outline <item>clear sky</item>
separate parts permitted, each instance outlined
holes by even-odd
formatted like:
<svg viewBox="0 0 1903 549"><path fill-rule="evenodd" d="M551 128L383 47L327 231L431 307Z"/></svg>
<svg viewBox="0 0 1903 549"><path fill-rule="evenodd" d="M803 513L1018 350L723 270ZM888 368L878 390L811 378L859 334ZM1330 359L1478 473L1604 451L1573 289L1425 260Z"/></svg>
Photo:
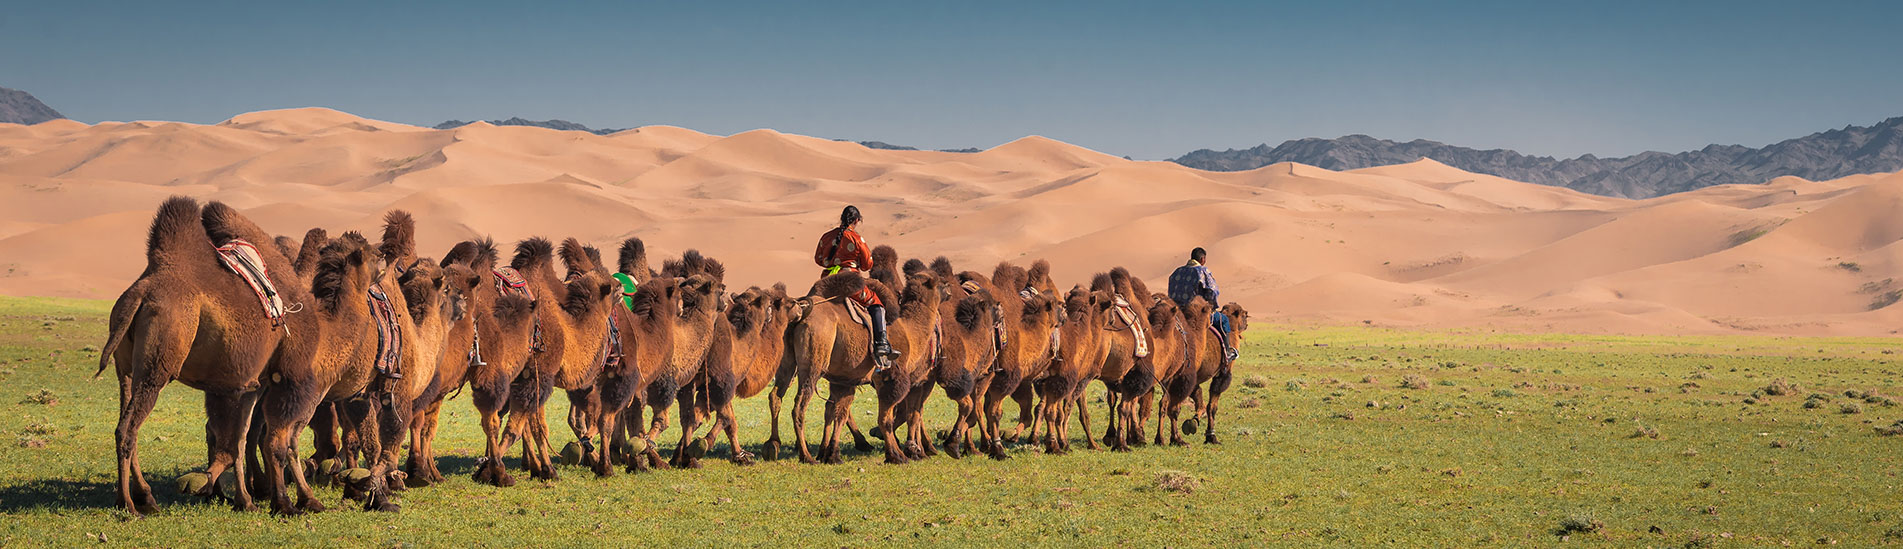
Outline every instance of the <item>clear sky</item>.
<svg viewBox="0 0 1903 549"><path fill-rule="evenodd" d="M374 118L428 126L447 119L560 118L602 128L668 123L722 135L762 127L821 137L877 140L929 148L987 147L1034 133L1138 159L1161 159L1199 148L1225 148L1355 133L1560 156L1687 150L1711 143L1752 145L1903 115L1903 2L1305 2L1301 3L787 2L469 2L16 2L0 9L0 86L24 89L80 121L155 119L208 123L253 110L322 105Z"/></svg>

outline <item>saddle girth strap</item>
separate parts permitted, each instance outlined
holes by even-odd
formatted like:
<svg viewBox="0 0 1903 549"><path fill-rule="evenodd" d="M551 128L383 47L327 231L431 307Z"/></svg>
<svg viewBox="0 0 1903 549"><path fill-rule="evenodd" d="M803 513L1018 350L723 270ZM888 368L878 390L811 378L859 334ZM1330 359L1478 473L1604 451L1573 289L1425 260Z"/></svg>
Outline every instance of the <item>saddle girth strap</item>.
<svg viewBox="0 0 1903 549"><path fill-rule="evenodd" d="M373 322L377 332L377 352L375 360L375 366L378 372L389 379L402 379L401 371L403 336L394 307L390 302L388 297L378 286L369 287L367 299Z"/></svg>
<svg viewBox="0 0 1903 549"><path fill-rule="evenodd" d="M214 249L224 265L246 283L258 298L266 316L271 320L273 329L281 328L284 324L283 318L286 312L282 299L269 277L268 269L256 247L247 241L240 239L235 239Z"/></svg>

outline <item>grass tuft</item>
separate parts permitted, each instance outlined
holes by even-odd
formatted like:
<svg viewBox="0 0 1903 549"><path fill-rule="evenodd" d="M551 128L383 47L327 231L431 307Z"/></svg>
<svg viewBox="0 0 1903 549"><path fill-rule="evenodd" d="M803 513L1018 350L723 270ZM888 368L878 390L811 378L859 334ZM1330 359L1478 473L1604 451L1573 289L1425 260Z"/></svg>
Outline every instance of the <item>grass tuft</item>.
<svg viewBox="0 0 1903 549"><path fill-rule="evenodd" d="M1183 494L1191 494L1202 488L1201 481L1191 474L1176 470L1166 470L1158 473L1153 481L1157 488L1167 492Z"/></svg>

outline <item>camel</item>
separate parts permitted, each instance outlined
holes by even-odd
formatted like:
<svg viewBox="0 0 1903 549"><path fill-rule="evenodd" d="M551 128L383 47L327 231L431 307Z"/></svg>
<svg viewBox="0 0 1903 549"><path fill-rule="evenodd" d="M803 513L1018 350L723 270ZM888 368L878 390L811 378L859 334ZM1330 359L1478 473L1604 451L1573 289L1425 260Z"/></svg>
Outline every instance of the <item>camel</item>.
<svg viewBox="0 0 1903 549"><path fill-rule="evenodd" d="M906 449L897 442L897 427L902 412L909 418L912 410L902 410L914 390L923 390L919 396L921 401L930 388L926 384L934 373L937 357L933 347L944 345L937 334L943 330L941 305L943 298L937 278L926 274L915 274L907 278L903 292L897 302L897 315L887 331L895 348L902 352L889 369L876 373L869 372L864 381L874 384L878 406L878 425L885 443L885 460L889 465L910 462ZM829 424L826 429L837 439L838 424L843 423L842 415L849 416L849 405L856 386L836 376L829 376ZM887 263L879 264L873 278L896 279ZM916 434L924 431L918 422L910 422ZM980 299L973 299L974 306L989 306ZM920 439L915 437L912 444L917 444Z"/></svg>
<svg viewBox="0 0 1903 549"><path fill-rule="evenodd" d="M1143 343L1151 348L1151 353L1144 357L1136 357L1139 336L1130 329L1130 324L1114 314L1114 308L1105 323L1111 349L1097 373L1097 379L1105 383L1108 414L1104 442L1114 451L1129 451L1131 443L1142 444L1141 427L1136 418L1135 399L1150 391L1156 382L1154 359L1155 351L1150 330L1145 330L1141 337L1147 339ZM1138 317L1137 322L1142 323L1145 312L1152 306L1152 296L1139 278L1132 277L1123 267L1116 267L1110 273L1093 278L1092 291L1107 291L1127 302ZM1080 415L1088 434L1088 413Z"/></svg>
<svg viewBox="0 0 1903 549"><path fill-rule="evenodd" d="M945 396L958 406L957 418L947 435L946 450L951 457L961 457L963 449L975 447L969 431L974 427L982 428L982 408L986 380L991 379L1000 359L999 317L1002 307L987 294L977 293L941 305L942 331L938 355L930 372L929 382L943 388ZM922 419L923 402L909 406L914 440L926 439ZM992 457L1003 458L1002 450L996 450ZM990 439L981 431L980 438Z"/></svg>
<svg viewBox="0 0 1903 549"><path fill-rule="evenodd" d="M1158 384L1140 398L1139 423L1147 423L1151 414L1155 413L1158 421L1153 443L1164 445L1165 422L1170 432L1169 444L1186 445L1178 429L1177 414L1181 399L1186 398L1207 347L1206 343L1212 310L1206 301L1199 299L1192 300L1188 305L1180 307L1165 294L1156 294L1147 316L1156 346L1154 353ZM1163 409L1156 409L1156 399L1159 388L1164 395Z"/></svg>
<svg viewBox="0 0 1903 549"><path fill-rule="evenodd" d="M730 448L730 461L742 465L754 463L754 457L740 447L737 437L737 423L732 404L734 400L754 397L772 385L785 386L794 372L783 359L785 355L786 329L795 310L794 300L787 295L784 284L768 289L753 287L733 297L725 315L732 332L732 376L727 376L725 384L711 378L706 388L709 403L726 402L709 412L715 419L703 443L709 450L714 446L716 435L725 430ZM776 427L772 440L777 441L777 418L784 391L769 392L769 409Z"/></svg>
<svg viewBox="0 0 1903 549"><path fill-rule="evenodd" d="M117 503L133 517L156 511L157 505L138 458L138 433L164 386L174 380L206 393L208 458L207 475L214 479L230 468L239 478L233 504L238 511L255 509L239 460L262 388L260 376L271 362L308 361L314 350L310 342L321 324L315 314L287 314L281 330L263 313L257 296L220 262L213 248L239 236L258 245L271 279L287 307L314 303L305 284L299 281L289 260L265 242L270 239L247 222L237 233L223 229L214 237L202 223L200 205L189 197L173 196L160 205L148 232L146 269L117 299L110 313L107 340L101 347L99 373L113 363L120 390L120 410L115 432L118 472ZM219 216L237 215L220 205ZM213 486L200 493L209 497Z"/></svg>
<svg viewBox="0 0 1903 549"><path fill-rule="evenodd" d="M1080 286L1072 289L1066 297L1064 322L1059 325L1060 355L1044 377L1034 384L1042 403L1036 409L1045 434L1044 445L1047 454L1068 454L1070 446L1068 422L1072 411L1088 414L1081 405L1090 380L1097 378L1111 351L1110 334L1103 329L1113 302L1112 293L1105 291L1089 291ZM1097 441L1089 434L1088 420L1080 415L1081 423L1085 430L1083 438L1090 449L1098 449Z"/></svg>
<svg viewBox="0 0 1903 549"><path fill-rule="evenodd" d="M979 424L981 431L986 434L984 448L993 458L1001 459L1005 456L1002 443L1006 438L1017 439L1017 432L1033 425L1033 382L1045 375L1052 362L1051 335L1058 326L1061 306L1053 283L1048 276L1049 263L1039 259L1027 270L1004 262L996 266L989 280L967 274L960 276L961 281L975 282L995 296L1001 307L1000 316L1005 337L1003 348L999 352L995 373L987 377L982 415ZM1019 403L1020 418L1013 433L1007 437L1002 431L1003 405L1008 397Z"/></svg>
<svg viewBox="0 0 1903 549"><path fill-rule="evenodd" d="M614 440L593 451L592 465L599 476L611 475L612 448L625 447L630 436L647 442L636 455L626 456L629 473L652 467L698 467L697 458L688 454L697 426L695 387L731 378L731 328L719 310L724 265L691 249L679 260L668 260L659 275L647 275L643 243L633 239L622 244L620 270L638 279L651 276L632 297L632 307L617 310L617 325L623 332L623 348L618 368L602 370L596 409L589 416L595 420L595 431ZM681 405L683 433L672 460L663 464L652 440L667 428L669 407L677 402ZM638 427L643 405L652 409L655 418L646 430L630 435Z"/></svg>
<svg viewBox="0 0 1903 549"><path fill-rule="evenodd" d="M436 368L431 388L416 400L415 436L412 445L410 480L420 483L436 483L444 480L434 463L434 439L437 421L443 401L467 382L486 437L485 453L472 477L478 482L507 487L515 483L502 463L502 417L509 402L511 383L523 373L534 344L535 310L540 302L512 291L502 291L493 280L498 254L493 241L486 238L459 243L440 261L451 284L461 286L467 300L467 312L451 330L448 342Z"/></svg>
<svg viewBox="0 0 1903 549"><path fill-rule="evenodd" d="M1231 383L1233 362L1223 360L1219 342L1213 333L1208 335L1208 346L1213 348L1216 360L1205 358L1188 395L1194 404L1194 417L1184 421L1182 428L1192 434L1197 430L1196 419L1202 420L1206 444L1221 444L1214 428L1215 416L1221 396ZM1232 302L1223 306L1221 311L1230 318L1231 330L1231 344L1236 348L1241 348L1248 323L1249 313L1237 303ZM1204 400L1202 383L1208 383L1208 399Z"/></svg>
<svg viewBox="0 0 1903 549"><path fill-rule="evenodd" d="M608 343L609 316L619 285L596 269L589 268L592 264L578 241L572 238L563 242L562 257L576 276L566 284L554 274L552 244L547 240L536 236L520 243L510 266L522 274L535 296L560 304L553 307L537 307L536 318L542 329L539 351L530 355L527 369L530 373L515 380L510 390L509 423L501 443L504 452L517 436L523 441L523 464L534 478L553 480L558 478L549 446L545 409L548 398L556 388L578 391L591 390L600 369L604 347Z"/></svg>
<svg viewBox="0 0 1903 549"><path fill-rule="evenodd" d="M806 411L821 379L827 380L830 386L825 431L821 441L821 456L829 463L839 463L837 421L850 422L849 405L853 389L870 381L874 366L870 351L870 331L852 320L846 306L841 301L865 288L871 288L883 303L899 303L898 298L886 284L854 272L844 272L820 279L806 297L800 299L800 311L788 328L787 359L791 361L798 388L792 412L792 425L801 462L810 464L819 462L805 442ZM774 441L769 440L768 453L774 453ZM899 336L891 326L896 348ZM853 428L856 439L860 434Z"/></svg>
<svg viewBox="0 0 1903 549"><path fill-rule="evenodd" d="M1172 373L1161 375L1162 380L1159 384L1164 394L1163 408L1159 412L1156 444L1163 444L1163 421L1169 422L1170 435L1169 444L1179 446L1188 444L1181 436L1180 408L1198 385L1202 370L1207 370L1214 374L1221 366L1223 355L1220 344L1211 330L1213 307L1204 299L1197 297L1179 309L1179 317L1185 331L1184 335L1188 351L1185 355L1183 366ZM1158 301L1169 301L1166 295Z"/></svg>

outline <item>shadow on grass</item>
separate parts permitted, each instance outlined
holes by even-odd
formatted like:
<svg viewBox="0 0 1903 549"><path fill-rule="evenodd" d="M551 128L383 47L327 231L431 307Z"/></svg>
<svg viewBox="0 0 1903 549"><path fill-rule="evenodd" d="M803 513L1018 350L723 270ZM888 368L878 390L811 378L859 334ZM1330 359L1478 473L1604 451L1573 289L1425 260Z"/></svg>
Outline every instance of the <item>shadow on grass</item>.
<svg viewBox="0 0 1903 549"><path fill-rule="evenodd" d="M116 479L78 480L62 479L36 479L0 487L0 514L7 514L45 510L96 510L109 511L118 509ZM177 493L175 478L189 471L181 469L162 473L147 473L147 479L161 507L206 503L206 499Z"/></svg>

